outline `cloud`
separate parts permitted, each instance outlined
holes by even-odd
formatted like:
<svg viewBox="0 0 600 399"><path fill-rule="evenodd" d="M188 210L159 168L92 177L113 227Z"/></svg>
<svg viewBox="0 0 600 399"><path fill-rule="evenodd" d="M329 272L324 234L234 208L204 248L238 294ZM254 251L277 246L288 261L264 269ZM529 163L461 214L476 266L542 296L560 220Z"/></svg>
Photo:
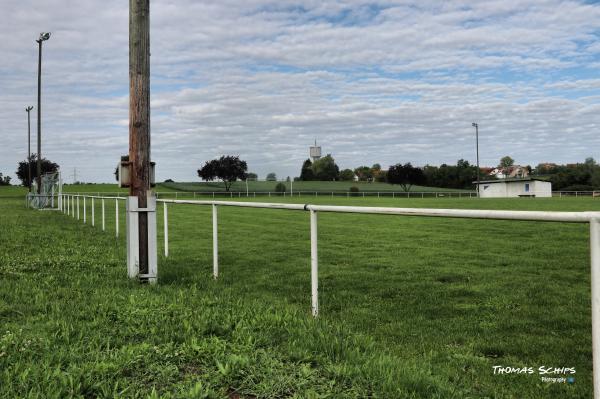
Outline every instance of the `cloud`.
<svg viewBox="0 0 600 399"><path fill-rule="evenodd" d="M320 0L294 1L225 0L220 2L155 0L151 5L152 157L157 163L157 179L196 180L195 170L206 160L224 153L239 154L261 177L272 171L281 176L296 176L314 138L344 167L378 163L385 165L408 161L423 165L455 162L459 158L474 160L472 121L480 122L482 163L492 165L508 153L519 162L533 164L543 161L572 162L596 155L590 150L600 145L596 132L600 121L599 85L593 72L597 67L600 6L576 1L457 1L435 2ZM83 181L112 181L113 166L128 149L128 7L122 1L36 2L5 0L0 18L0 57L0 130L4 139L0 150L0 172L13 175L17 161L26 157L26 105L36 105L37 39L40 30L52 31L52 38L44 44L43 83L43 154L69 170L76 167Z"/></svg>

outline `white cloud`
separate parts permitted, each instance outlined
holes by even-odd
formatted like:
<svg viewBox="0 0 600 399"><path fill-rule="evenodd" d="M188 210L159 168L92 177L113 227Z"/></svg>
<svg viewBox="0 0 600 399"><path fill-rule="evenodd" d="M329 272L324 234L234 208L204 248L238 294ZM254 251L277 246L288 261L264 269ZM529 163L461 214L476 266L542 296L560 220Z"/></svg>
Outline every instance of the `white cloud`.
<svg viewBox="0 0 600 399"><path fill-rule="evenodd" d="M481 125L482 159L490 165L508 153L521 163L577 161L591 155L600 142L595 131L600 121L599 80L590 78L590 68L598 64L597 33L600 23L600 6L573 1L470 1L426 2L384 1L369 3L358 1L178 1L151 1L152 85L152 152L160 179L196 180L195 169L208 159L226 153L240 154L262 176L273 170L280 176L296 175L314 137L345 167L376 163L387 164L410 161L416 164L454 162L459 158L474 159L471 122L477 120ZM36 105L37 35L41 30L53 31L52 39L44 44L43 85L43 154L67 168L79 167L82 180L110 182L117 157L127 152L128 84L128 4L118 1L65 2L56 0L35 3L5 0L0 18L0 58L0 130L4 139L0 151L0 172L13 174L18 160L25 157L26 105Z"/></svg>

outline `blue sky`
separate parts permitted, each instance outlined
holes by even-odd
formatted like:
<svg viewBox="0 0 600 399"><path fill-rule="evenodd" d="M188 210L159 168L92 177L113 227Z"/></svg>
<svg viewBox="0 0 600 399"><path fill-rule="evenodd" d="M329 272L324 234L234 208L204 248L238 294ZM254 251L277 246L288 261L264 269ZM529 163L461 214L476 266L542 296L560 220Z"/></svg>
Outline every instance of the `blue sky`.
<svg viewBox="0 0 600 399"><path fill-rule="evenodd" d="M157 179L197 180L195 172L206 160L225 154L240 155L261 178L273 171L280 177L296 176L315 138L342 168L379 163L384 166L406 161L417 165L453 163L460 158L475 161L473 121L480 123L482 165L494 166L503 155L511 155L518 163L535 165L540 162L578 162L589 156L599 158L600 71L600 5L592 2L543 0L533 1L298 1L226 0L218 2L152 0L151 4L152 158L157 164ZM14 176L17 162L26 157L26 105L36 105L37 37L40 31L52 31L52 38L44 44L43 123L43 155L62 165L67 180L75 167L81 180L95 182L110 181L119 156L128 152L128 2L116 1L71 2L52 0L41 2L3 0L0 12L0 130L3 144L0 148L0 173Z"/></svg>

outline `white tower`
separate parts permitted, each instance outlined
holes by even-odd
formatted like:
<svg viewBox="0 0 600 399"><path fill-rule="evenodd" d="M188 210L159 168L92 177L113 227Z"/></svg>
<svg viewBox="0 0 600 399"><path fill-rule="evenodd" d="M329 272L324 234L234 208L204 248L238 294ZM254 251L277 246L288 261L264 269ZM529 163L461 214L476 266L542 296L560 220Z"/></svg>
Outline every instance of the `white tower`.
<svg viewBox="0 0 600 399"><path fill-rule="evenodd" d="M315 144L314 146L310 146L310 157L312 162L313 162L321 158L321 148L319 145L318 147L315 139Z"/></svg>

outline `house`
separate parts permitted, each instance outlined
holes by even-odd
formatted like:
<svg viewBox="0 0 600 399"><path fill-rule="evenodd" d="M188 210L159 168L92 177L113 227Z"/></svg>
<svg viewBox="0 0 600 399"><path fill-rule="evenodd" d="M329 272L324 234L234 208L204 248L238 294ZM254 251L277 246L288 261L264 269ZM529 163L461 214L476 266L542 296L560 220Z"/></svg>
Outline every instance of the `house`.
<svg viewBox="0 0 600 399"><path fill-rule="evenodd" d="M524 178L529 176L529 172L528 168L523 166L517 165L506 167L498 167L493 169L489 174L494 176L499 179L514 178Z"/></svg>
<svg viewBox="0 0 600 399"><path fill-rule="evenodd" d="M524 178L508 178L496 180L491 180L481 181L478 186L480 198L486 198L531 197L552 197L552 191L551 183L547 181L533 178L526 177ZM478 182L473 183L477 185Z"/></svg>

